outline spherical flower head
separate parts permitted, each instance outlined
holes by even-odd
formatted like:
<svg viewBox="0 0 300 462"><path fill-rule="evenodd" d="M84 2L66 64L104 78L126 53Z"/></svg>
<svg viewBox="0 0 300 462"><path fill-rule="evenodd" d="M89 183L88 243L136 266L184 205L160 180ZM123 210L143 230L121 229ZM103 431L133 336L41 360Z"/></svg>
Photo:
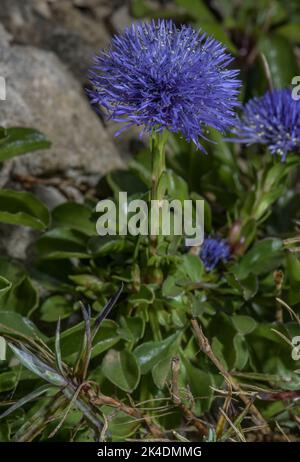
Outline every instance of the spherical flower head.
<svg viewBox="0 0 300 462"><path fill-rule="evenodd" d="M269 90L263 97L256 97L249 101L244 108L244 111L233 132L238 135L235 141L239 141L250 145L256 143L267 145L271 153L280 155L284 161L288 152L300 152L300 101L294 100L290 89L277 89L270 92Z"/></svg>
<svg viewBox="0 0 300 462"><path fill-rule="evenodd" d="M230 257L231 253L230 248L227 242L219 237L215 236L207 236L204 240L200 250L199 255L205 267L208 272L213 270L221 261L228 261Z"/></svg>
<svg viewBox="0 0 300 462"><path fill-rule="evenodd" d="M160 131L164 129L181 134L188 140L194 142L198 148L203 149L199 142L199 137L203 137L207 127L212 127L222 132L233 125L236 117L235 112L240 85L236 77L239 71L227 69L233 59L225 50L221 43L203 33L198 32L184 25L179 28L171 21L160 20L157 22L133 24L120 35L113 38L110 49L96 57L94 65L90 71L90 78L93 88L89 93L92 103L104 108L112 120L125 123L125 128L136 124L143 127L143 131Z"/></svg>

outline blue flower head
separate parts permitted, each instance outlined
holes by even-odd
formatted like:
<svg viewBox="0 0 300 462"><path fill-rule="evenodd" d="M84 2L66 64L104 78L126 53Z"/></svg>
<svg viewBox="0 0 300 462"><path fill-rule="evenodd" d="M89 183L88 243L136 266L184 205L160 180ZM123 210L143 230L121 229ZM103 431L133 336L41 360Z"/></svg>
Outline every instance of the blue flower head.
<svg viewBox="0 0 300 462"><path fill-rule="evenodd" d="M185 25L179 28L170 20L158 20L157 22L133 24L125 30L123 34L113 38L110 48L96 57L89 76L93 87L89 92L92 103L105 108L112 121L125 122L123 129L136 124L148 132L166 129L176 133L181 133L186 139L195 143L199 149L205 150L199 143L199 137L203 137L207 127L212 127L222 132L233 125L235 118L235 108L239 104L237 99L241 82L236 78L238 71L227 68L233 59L218 41Z"/></svg>
<svg viewBox="0 0 300 462"><path fill-rule="evenodd" d="M278 89L267 92L264 96L254 98L247 103L241 117L233 131L238 137L234 140L249 144L259 143L267 145L271 153L280 155L284 161L287 153L292 151L296 152L300 152L300 101L294 100L290 89Z"/></svg>
<svg viewBox="0 0 300 462"><path fill-rule="evenodd" d="M218 237L207 236L204 240L200 250L199 255L207 271L211 271L218 265L220 261L228 261L231 253L229 245L225 241Z"/></svg>

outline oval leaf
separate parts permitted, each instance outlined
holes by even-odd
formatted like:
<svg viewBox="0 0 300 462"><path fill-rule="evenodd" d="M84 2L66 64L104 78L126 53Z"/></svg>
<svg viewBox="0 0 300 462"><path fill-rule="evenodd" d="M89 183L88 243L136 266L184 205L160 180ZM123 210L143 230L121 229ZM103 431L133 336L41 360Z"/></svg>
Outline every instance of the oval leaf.
<svg viewBox="0 0 300 462"><path fill-rule="evenodd" d="M1 139L0 150L0 162L11 158L20 155L38 150L46 149L51 147L51 142L40 131L30 128L14 127L9 128L5 129L3 133L4 137Z"/></svg>
<svg viewBox="0 0 300 462"><path fill-rule="evenodd" d="M27 226L41 231L45 230L49 224L49 212L45 205L37 198L32 194L28 192L23 192L4 189L0 189L0 221L6 223L10 224Z"/></svg>
<svg viewBox="0 0 300 462"><path fill-rule="evenodd" d="M125 350L123 351L118 351L111 349L107 353L103 361L102 366L102 371L106 378L108 379L118 387L123 390L127 392L131 392L135 389L138 384L140 377L140 369L136 359L133 354Z"/></svg>

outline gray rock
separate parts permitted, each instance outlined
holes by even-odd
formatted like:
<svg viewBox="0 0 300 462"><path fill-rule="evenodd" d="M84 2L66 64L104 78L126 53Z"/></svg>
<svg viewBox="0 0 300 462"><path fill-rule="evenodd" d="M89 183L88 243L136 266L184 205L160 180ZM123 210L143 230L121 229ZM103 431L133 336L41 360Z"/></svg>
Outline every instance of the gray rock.
<svg viewBox="0 0 300 462"><path fill-rule="evenodd" d="M110 19L110 22L116 32L121 32L133 22L133 20L129 13L127 5L123 5L123 6L115 11L112 15Z"/></svg>
<svg viewBox="0 0 300 462"><path fill-rule="evenodd" d="M22 260L27 260L27 250L30 245L34 242L38 233L36 231L26 227L10 225L0 224L0 249L1 255L5 255L13 259Z"/></svg>
<svg viewBox="0 0 300 462"><path fill-rule="evenodd" d="M55 187L46 185L39 184L34 187L32 191L48 208L50 210L63 203L67 200L65 196Z"/></svg>
<svg viewBox="0 0 300 462"><path fill-rule="evenodd" d="M0 75L6 77L7 101L0 101L0 124L8 127L17 125L34 127L44 132L53 143L52 149L45 151L37 152L13 159L12 172L19 175L29 174L34 175L49 174L72 168L80 171L103 174L114 168L122 167L123 162L115 146L108 135L98 117L90 107L89 103L80 85L53 53L35 48L10 44L0 25L0 37L4 37L0 43Z"/></svg>
<svg viewBox="0 0 300 462"><path fill-rule="evenodd" d="M91 63L92 56L101 48L105 48L110 41L110 37L105 25L101 18L92 15L84 14L68 0L61 0L47 3L43 0L1 0L0 17L0 21L4 26L13 36L15 43L29 45L55 52L59 57L81 82L87 82L87 73Z"/></svg>

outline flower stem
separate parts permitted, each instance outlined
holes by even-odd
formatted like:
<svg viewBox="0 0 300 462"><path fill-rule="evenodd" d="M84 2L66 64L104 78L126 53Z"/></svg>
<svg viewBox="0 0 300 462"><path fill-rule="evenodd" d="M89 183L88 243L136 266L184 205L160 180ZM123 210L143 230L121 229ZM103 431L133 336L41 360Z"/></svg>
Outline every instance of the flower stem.
<svg viewBox="0 0 300 462"><path fill-rule="evenodd" d="M150 141L152 160L152 181L151 196L151 200L159 200L163 198L159 187L159 182L165 170L165 149L168 135L167 130L159 133L153 133Z"/></svg>
<svg viewBox="0 0 300 462"><path fill-rule="evenodd" d="M152 160L152 173L151 178L152 182L151 187L151 201L158 201L162 200L164 195L164 191L161 184L161 180L165 171L165 150L168 132L164 130L164 131L158 133L156 132L153 133L151 138L150 145ZM160 224L158 219L158 223L152 223L151 226L152 236L151 234L152 253L156 254L157 239L160 232Z"/></svg>

